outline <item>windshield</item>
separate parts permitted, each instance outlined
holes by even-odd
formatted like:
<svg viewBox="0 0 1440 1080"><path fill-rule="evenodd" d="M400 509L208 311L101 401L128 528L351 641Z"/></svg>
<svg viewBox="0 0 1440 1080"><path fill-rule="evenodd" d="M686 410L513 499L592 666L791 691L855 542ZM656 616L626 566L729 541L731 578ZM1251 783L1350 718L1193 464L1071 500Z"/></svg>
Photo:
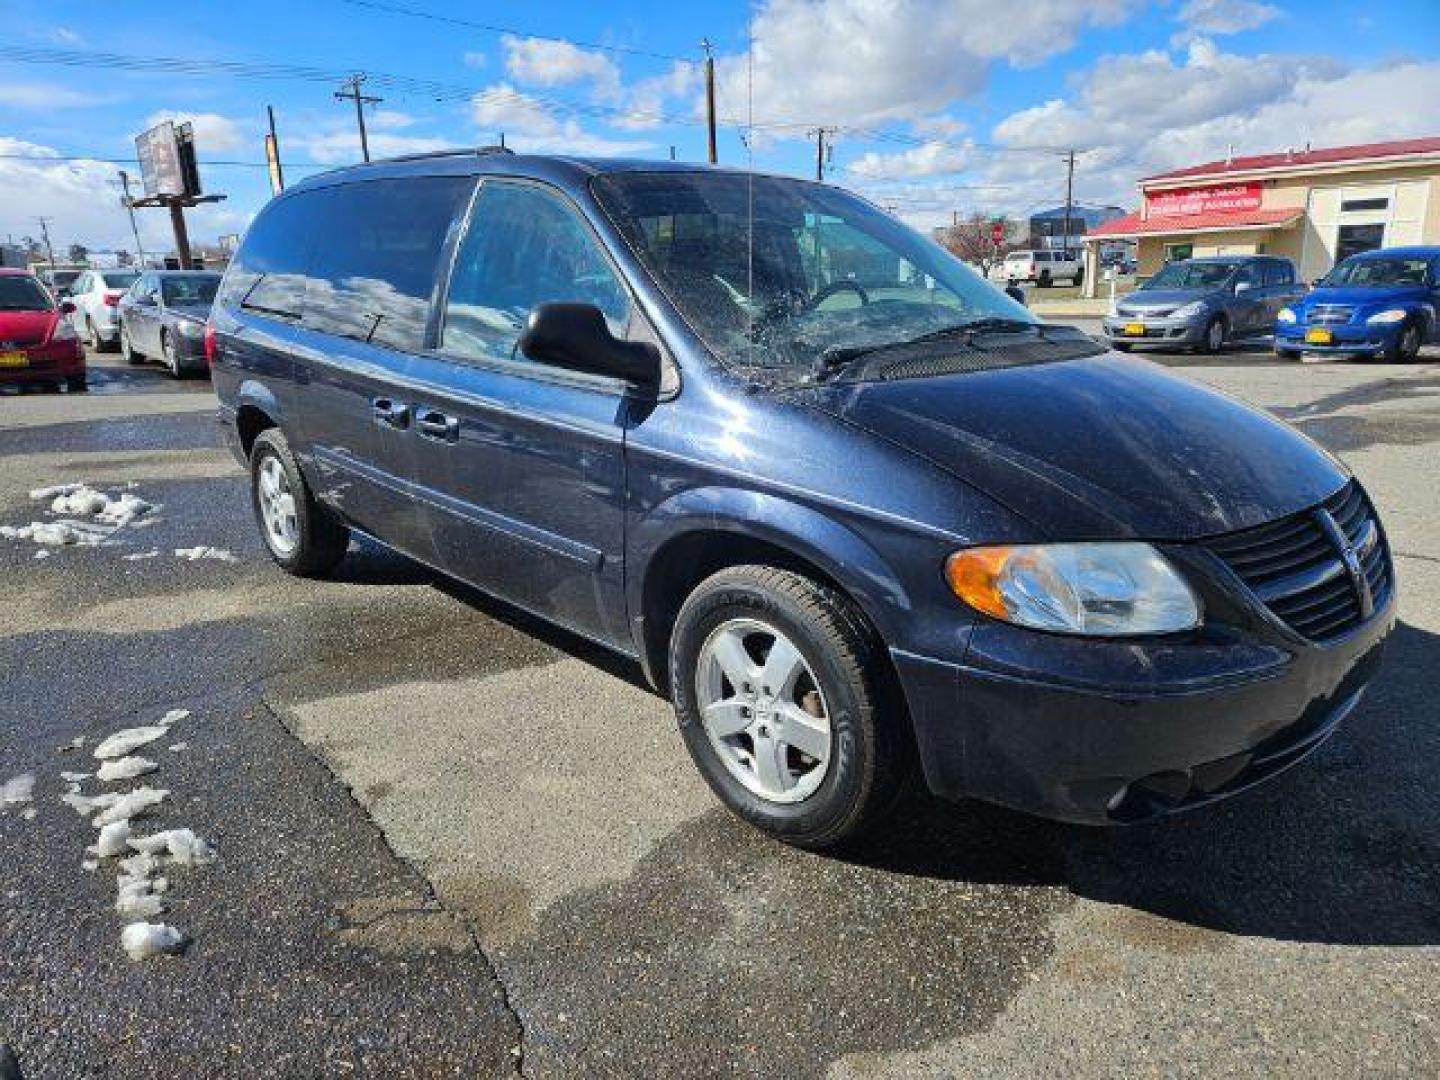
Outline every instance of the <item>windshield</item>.
<svg viewBox="0 0 1440 1080"><path fill-rule="evenodd" d="M1425 285L1428 260L1421 258L1401 258L1369 257L1342 261L1320 283L1327 286L1372 287L1396 287Z"/></svg>
<svg viewBox="0 0 1440 1080"><path fill-rule="evenodd" d="M1026 309L1002 294L941 248L855 196L817 184L771 177L697 173L611 173L594 180L595 196L685 318L721 361L740 366L779 369L810 367L822 353L837 348L864 350L905 341L987 317L1035 322Z"/></svg>
<svg viewBox="0 0 1440 1080"><path fill-rule="evenodd" d="M195 276L167 278L162 279L162 291L164 302L169 305L209 304L213 302L217 291L220 279L220 275L197 275Z"/></svg>
<svg viewBox="0 0 1440 1080"><path fill-rule="evenodd" d="M109 289L128 289L138 278L138 273L132 272L107 272L102 275L104 286Z"/></svg>
<svg viewBox="0 0 1440 1080"><path fill-rule="evenodd" d="M1231 262L1201 262L1183 261L1167 265L1141 286L1141 290L1156 289L1212 289L1220 287L1239 264Z"/></svg>
<svg viewBox="0 0 1440 1080"><path fill-rule="evenodd" d="M17 310L32 311L36 310L47 311L53 309L53 302L47 292L33 277L16 275L0 275L0 310L12 311Z"/></svg>

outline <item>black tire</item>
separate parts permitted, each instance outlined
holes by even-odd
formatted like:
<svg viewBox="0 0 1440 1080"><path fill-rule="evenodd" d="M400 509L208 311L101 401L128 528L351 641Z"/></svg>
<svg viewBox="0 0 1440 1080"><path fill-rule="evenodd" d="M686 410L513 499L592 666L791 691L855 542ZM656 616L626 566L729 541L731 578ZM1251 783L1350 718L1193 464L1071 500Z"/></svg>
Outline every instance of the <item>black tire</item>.
<svg viewBox="0 0 1440 1080"><path fill-rule="evenodd" d="M68 377L66 381L66 385L68 390L75 393L86 392L88 389L88 377L84 374Z"/></svg>
<svg viewBox="0 0 1440 1080"><path fill-rule="evenodd" d="M329 573L344 557L349 541L349 529L315 500L298 466L285 438L278 429L271 428L259 433L250 452L250 485L253 509L267 550L278 565L291 574L303 577L320 577ZM289 552L277 548L266 525L262 510L259 480L263 463L270 458L276 459L285 472L295 503L297 542Z"/></svg>
<svg viewBox="0 0 1440 1080"><path fill-rule="evenodd" d="M128 331L122 323L119 333L119 346L122 356L129 365L141 365L145 360L145 356L133 348Z"/></svg>
<svg viewBox="0 0 1440 1080"><path fill-rule="evenodd" d="M1279 359L1289 361L1295 361L1300 359L1301 355L1300 351L1278 347L1274 347L1274 355Z"/></svg>
<svg viewBox="0 0 1440 1080"><path fill-rule="evenodd" d="M1116 351L1123 353L1130 353L1133 349L1133 344L1126 342L1112 342L1111 347Z"/></svg>
<svg viewBox="0 0 1440 1080"><path fill-rule="evenodd" d="M161 332L162 365L168 370L172 377L178 380L184 377L175 347L173 338L168 329Z"/></svg>
<svg viewBox="0 0 1440 1080"><path fill-rule="evenodd" d="M85 332L84 343L86 347L98 353L102 350L102 342L92 320L87 316L85 320Z"/></svg>
<svg viewBox="0 0 1440 1080"><path fill-rule="evenodd" d="M702 582L686 600L678 616L670 644L669 675L680 730L698 770L723 803L744 820L788 844L811 849L830 848L874 824L890 809L908 774L914 757L913 742L901 698L889 671L882 642L847 597L798 573L760 565L742 565L723 570ZM751 791L728 771L700 721L697 687L698 664L703 646L717 626L734 618L752 619L780 629L794 644L815 676L831 725L831 751L826 773L815 791L798 802L775 802Z"/></svg>
<svg viewBox="0 0 1440 1080"><path fill-rule="evenodd" d="M1037 282L1038 287L1047 288L1051 286L1052 280L1050 272L1046 270L1039 275Z"/></svg>
<svg viewBox="0 0 1440 1080"><path fill-rule="evenodd" d="M1387 363L1408 363L1417 359L1425 337L1423 323L1413 316L1403 324L1393 343L1384 351L1383 358Z"/></svg>
<svg viewBox="0 0 1440 1080"><path fill-rule="evenodd" d="M1228 336L1228 325L1224 317L1220 315L1214 315L1206 324L1200 344L1196 348L1197 352L1206 355L1211 355L1222 352Z"/></svg>

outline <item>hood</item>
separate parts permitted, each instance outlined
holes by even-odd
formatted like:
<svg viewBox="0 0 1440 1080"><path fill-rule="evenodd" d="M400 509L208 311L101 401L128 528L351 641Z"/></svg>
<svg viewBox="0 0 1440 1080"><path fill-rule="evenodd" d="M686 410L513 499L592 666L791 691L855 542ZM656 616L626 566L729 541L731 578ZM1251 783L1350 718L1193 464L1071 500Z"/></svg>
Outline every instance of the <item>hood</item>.
<svg viewBox="0 0 1440 1080"><path fill-rule="evenodd" d="M1209 289L1165 289L1145 290L1141 289L1117 299L1117 310L1142 311L1156 309L1173 309L1210 296L1217 290Z"/></svg>
<svg viewBox="0 0 1440 1080"><path fill-rule="evenodd" d="M1322 286L1314 289L1305 295L1301 302L1306 305L1319 304L1340 304L1356 306L1378 305L1409 301L1418 301L1426 298L1428 290L1423 286L1366 287Z"/></svg>
<svg viewBox="0 0 1440 1080"><path fill-rule="evenodd" d="M1334 493L1348 478L1342 466L1304 436L1268 414L1151 363L1113 355L974 373L891 381L822 385L798 392L801 401L921 455L1020 515L1051 539L1119 539L1180 540L1240 530L1298 511Z"/></svg>
<svg viewBox="0 0 1440 1080"><path fill-rule="evenodd" d="M13 343L17 345L28 345L37 344L45 340L52 331L58 314L55 310L45 310L9 311L0 311L0 348L5 347L5 343Z"/></svg>

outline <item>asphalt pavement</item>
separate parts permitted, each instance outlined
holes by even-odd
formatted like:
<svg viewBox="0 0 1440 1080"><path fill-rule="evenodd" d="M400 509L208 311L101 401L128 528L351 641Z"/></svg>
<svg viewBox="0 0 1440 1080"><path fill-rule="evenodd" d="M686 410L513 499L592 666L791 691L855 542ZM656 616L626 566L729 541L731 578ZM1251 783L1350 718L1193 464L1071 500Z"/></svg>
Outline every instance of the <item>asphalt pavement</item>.
<svg viewBox="0 0 1440 1080"><path fill-rule="evenodd" d="M1279 363L1259 348L1158 360L1277 412L1341 455L1368 486L1388 526L1402 590L1401 622L1382 676L1345 728L1311 759L1279 780L1205 812L1119 832L1063 827L979 804L908 798L887 831L834 856L800 853L767 840L722 812L692 771L669 710L629 665L368 542L357 543L331 582L291 580L263 555L237 465L215 446L208 384L96 357L92 394L0 395L0 524L39 519L27 490L79 479L161 503L154 524L37 560L31 543L1 539L0 780L33 773L35 801L0 810L0 1035L25 1077L271 1075L797 1076L1436 1075L1440 1064L1440 796L1433 782L1440 746L1434 675L1440 664L1440 486L1440 355L1408 366ZM165 919L190 937L183 954L134 963L121 951L111 867L81 868L95 831L65 803L62 771L93 771L96 740L175 708L191 710L149 754L161 767L143 780L171 792L149 821L155 829L190 827L217 847L215 864L173 871ZM218 548L234 560L177 558L193 546Z"/></svg>

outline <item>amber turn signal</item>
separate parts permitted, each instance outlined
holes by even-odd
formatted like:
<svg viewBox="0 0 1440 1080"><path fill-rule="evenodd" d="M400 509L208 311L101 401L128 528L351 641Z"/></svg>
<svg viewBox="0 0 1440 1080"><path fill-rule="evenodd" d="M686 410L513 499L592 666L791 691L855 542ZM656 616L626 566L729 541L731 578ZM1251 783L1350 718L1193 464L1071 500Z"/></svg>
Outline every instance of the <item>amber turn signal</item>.
<svg viewBox="0 0 1440 1080"><path fill-rule="evenodd" d="M1008 619L1009 613L1000 591L999 580L1015 549L1008 545L972 548L957 552L946 559L945 574L949 586L956 596L977 610L1000 619Z"/></svg>

